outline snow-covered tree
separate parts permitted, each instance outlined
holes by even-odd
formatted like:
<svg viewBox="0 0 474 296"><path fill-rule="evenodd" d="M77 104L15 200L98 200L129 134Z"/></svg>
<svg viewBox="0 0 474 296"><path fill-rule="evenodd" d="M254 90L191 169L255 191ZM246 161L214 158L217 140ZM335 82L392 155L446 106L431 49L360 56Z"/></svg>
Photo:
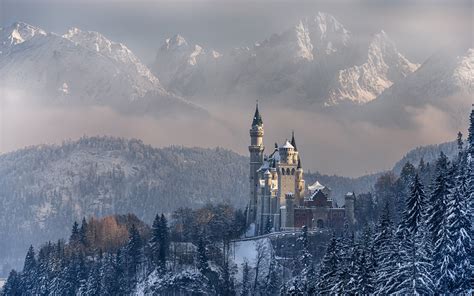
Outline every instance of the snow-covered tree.
<svg viewBox="0 0 474 296"><path fill-rule="evenodd" d="M242 278L241 291L240 295L243 296L249 296L250 294L250 268L247 261L245 261L242 265Z"/></svg>
<svg viewBox="0 0 474 296"><path fill-rule="evenodd" d="M333 233L332 237L327 247L326 252L322 260L319 275L318 292L323 294L327 294L332 292L333 287L335 287L337 283L338 278L337 278L340 262L338 251L338 242L335 234Z"/></svg>

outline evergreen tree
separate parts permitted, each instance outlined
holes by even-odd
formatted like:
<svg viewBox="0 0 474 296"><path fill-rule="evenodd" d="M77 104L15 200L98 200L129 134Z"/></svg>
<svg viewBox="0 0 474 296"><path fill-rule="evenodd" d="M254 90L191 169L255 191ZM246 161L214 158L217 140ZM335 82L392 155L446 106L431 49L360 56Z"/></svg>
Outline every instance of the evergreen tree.
<svg viewBox="0 0 474 296"><path fill-rule="evenodd" d="M388 204L386 204L383 211L380 216L374 241L374 248L376 251L376 260L378 264L375 275L375 291L377 294L386 292L386 284L391 277L396 273L399 259L397 249L397 245L395 242L394 231Z"/></svg>
<svg viewBox="0 0 474 296"><path fill-rule="evenodd" d="M404 218L398 234L401 242L400 247L400 261L399 268L386 285L389 287L386 293L416 294L430 294L434 293L434 286L431 273L432 269L432 265L430 261L430 253L428 239L428 233L425 224L425 196L422 186L417 175L416 174L411 187L411 192L407 200L404 214Z"/></svg>
<svg viewBox="0 0 474 296"><path fill-rule="evenodd" d="M101 281L100 266L100 262L95 264L94 265L90 270L87 280L83 286L83 290L85 295L101 295L106 294L101 291Z"/></svg>
<svg viewBox="0 0 474 296"><path fill-rule="evenodd" d="M319 293L328 294L332 292L331 290L336 286L337 282L337 274L339 269L340 259L338 255L338 244L337 239L334 233L327 248L321 264L318 287Z"/></svg>
<svg viewBox="0 0 474 296"><path fill-rule="evenodd" d="M353 256L355 245L354 238L354 234L350 231L348 221L346 220L344 225L344 229L342 237L340 241L339 253L340 261L340 266L338 272L338 278L337 283L333 290L336 294L344 295L349 293L356 288L352 286L355 281L354 271Z"/></svg>
<svg viewBox="0 0 474 296"><path fill-rule="evenodd" d="M22 291L27 294L35 294L35 287L37 272L37 263L34 249L32 245L30 245L25 258L23 270L21 274Z"/></svg>
<svg viewBox="0 0 474 296"><path fill-rule="evenodd" d="M299 258L299 264L302 269L300 276L300 280L299 281L302 287L302 290L309 295L315 293L316 288L314 284L315 274L313 262L313 257L310 251L309 241L308 236L308 230L306 226L303 226L301 234L298 240L301 247L301 252Z"/></svg>
<svg viewBox="0 0 474 296"><path fill-rule="evenodd" d="M471 273L470 258L472 246L471 232L472 222L469 213L469 201L466 197L468 192L466 176L462 171L457 178L457 185L453 190L448 203L448 220L450 239L452 246L452 256L454 263L454 292L459 293L465 293L469 290L470 286Z"/></svg>
<svg viewBox="0 0 474 296"><path fill-rule="evenodd" d="M16 296L25 295L27 292L22 289L21 284L21 279L17 272L13 269L9 274L9 275L5 284L2 290L0 290L0 295L9 296Z"/></svg>
<svg viewBox="0 0 474 296"><path fill-rule="evenodd" d="M166 261L169 249L169 230L167 221L164 215L160 215L162 216L156 215L152 226L152 235L150 241L150 247L152 255L152 259L154 263L158 266L161 272L164 272L166 269Z"/></svg>
<svg viewBox="0 0 474 296"><path fill-rule="evenodd" d="M430 199L427 210L428 217L428 221L429 229L431 233L431 239L432 245L435 245L439 237L441 223L446 213L448 196L450 192L452 185L449 179L448 170L449 162L445 154L441 152L436 164L436 175L433 186L432 192L430 195ZM439 259L435 253L435 261Z"/></svg>
<svg viewBox="0 0 474 296"><path fill-rule="evenodd" d="M80 241L83 246L87 248L88 246L89 248L88 230L88 224L85 218L86 217L83 217L81 225L79 232Z"/></svg>
<svg viewBox="0 0 474 296"><path fill-rule="evenodd" d="M71 234L69 240L69 244L72 248L73 250L77 251L78 248L81 240L79 226L77 222L75 220L72 227L72 229Z"/></svg>
<svg viewBox="0 0 474 296"><path fill-rule="evenodd" d="M100 280L100 287L99 289L102 295L106 296L119 295L121 294L119 285L117 280L121 277L116 268L115 256L107 254L103 257L99 272Z"/></svg>
<svg viewBox="0 0 474 296"><path fill-rule="evenodd" d="M162 214L160 219L161 229L161 233L160 242L161 242L160 246L159 257L160 265L164 268L166 269L166 261L168 256L170 243L169 238L170 237L169 232L168 223L166 217Z"/></svg>
<svg viewBox="0 0 474 296"><path fill-rule="evenodd" d="M199 271L205 275L210 271L207 254L206 253L206 246L204 241L202 237L200 237L198 241L197 252L197 267Z"/></svg>
<svg viewBox="0 0 474 296"><path fill-rule="evenodd" d="M266 281L264 294L269 296L276 295L277 295L280 288L281 282L280 275L277 262L275 258L273 251L272 254L269 265L268 270Z"/></svg>
<svg viewBox="0 0 474 296"><path fill-rule="evenodd" d="M139 268L142 262L142 240L139 233L137 228L133 223L129 231L129 239L125 250L126 250L125 258L126 266L125 272L127 279L128 284L127 286L128 290L126 291L131 291L134 287L137 281Z"/></svg>
<svg viewBox="0 0 474 296"><path fill-rule="evenodd" d="M223 266L221 268L221 274L222 280L219 291L219 295L227 296L231 296L236 294L234 280L232 273L229 266L228 260L224 260Z"/></svg>
<svg viewBox="0 0 474 296"><path fill-rule="evenodd" d="M407 199L406 203L406 207L404 213L403 227L412 235L417 233L418 229L423 221L424 216L425 212L425 195L424 191L423 186L420 181L417 173L415 176L410 189L410 194Z"/></svg>
<svg viewBox="0 0 474 296"><path fill-rule="evenodd" d="M243 274L242 277L242 281L241 296L249 296L250 294L250 277L249 272L250 274L250 268L247 261L245 261L242 265L242 270Z"/></svg>

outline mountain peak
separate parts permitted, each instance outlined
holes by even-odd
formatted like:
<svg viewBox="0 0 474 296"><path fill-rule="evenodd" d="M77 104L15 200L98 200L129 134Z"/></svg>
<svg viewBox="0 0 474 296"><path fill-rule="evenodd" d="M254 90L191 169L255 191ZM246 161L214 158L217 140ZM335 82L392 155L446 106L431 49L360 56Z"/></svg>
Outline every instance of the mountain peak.
<svg viewBox="0 0 474 296"><path fill-rule="evenodd" d="M170 51L177 50L188 47L188 44L184 37L179 34L177 34L167 39L166 38L165 42L161 48L163 50Z"/></svg>
<svg viewBox="0 0 474 296"><path fill-rule="evenodd" d="M39 28L28 24L24 22L19 21L14 23L9 27L3 28L0 32L0 46L6 46L8 47L22 43L32 38L37 35L46 35L46 32Z"/></svg>

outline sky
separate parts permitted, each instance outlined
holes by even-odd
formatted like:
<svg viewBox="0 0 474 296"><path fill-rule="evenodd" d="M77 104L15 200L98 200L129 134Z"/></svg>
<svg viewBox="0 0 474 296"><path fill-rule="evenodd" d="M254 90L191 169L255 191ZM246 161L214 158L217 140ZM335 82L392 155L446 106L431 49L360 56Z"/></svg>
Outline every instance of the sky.
<svg viewBox="0 0 474 296"><path fill-rule="evenodd" d="M232 1L228 0L212 1L195 0L191 1L136 1L104 0L100 1L84 0L0 0L0 26L7 26L16 21L23 21L52 32L61 33L72 27L100 32L112 40L123 42L130 48L146 63L151 62L155 55L156 51L166 38L179 33L192 43L224 51L230 48L251 45L268 37L272 34L281 32L296 24L299 19L313 15L319 11L330 12L348 29L361 36L369 36L381 30L385 30L395 42L402 53L415 62L422 62L430 55L440 48L451 46L466 48L472 46L473 26L472 21L473 1L384 0L308 1L295 0L289 1Z"/></svg>
<svg viewBox="0 0 474 296"><path fill-rule="evenodd" d="M124 43L147 64L153 60L157 50L166 38L179 33L191 43L197 43L205 47L225 51L234 47L247 46L293 27L300 19L322 11L331 13L349 30L358 36L369 37L383 29L396 44L400 52L413 62L421 63L440 49L473 47L473 1L368 0L326 1L229 1L127 1L105 0L101 1L81 0L0 0L0 26L8 26L17 21L23 21L50 31L63 34L71 27L100 32L112 40ZM64 110L33 105L22 96L5 92L0 100L0 131L3 141L0 145L0 153L17 149L24 146L43 143L61 143L62 140L97 134L139 138L155 146L181 145L210 147L221 146L247 156L248 130L254 106L239 106L215 105L206 107L229 123L226 127L206 122L201 125L184 121L176 123L143 118L124 117L111 111L99 108ZM430 107L409 111L415 113L416 127L410 129L395 127L386 128L375 124L338 121L323 113L317 114L293 110L275 109L262 105L265 123L265 144L270 150L276 140L281 143L295 130L305 169L348 176L357 176L389 169L409 150L419 145L434 144L454 139L457 131L466 126L464 121L460 124L438 109ZM290 118L292 123L282 122L280 118ZM170 134L170 125L174 130Z"/></svg>

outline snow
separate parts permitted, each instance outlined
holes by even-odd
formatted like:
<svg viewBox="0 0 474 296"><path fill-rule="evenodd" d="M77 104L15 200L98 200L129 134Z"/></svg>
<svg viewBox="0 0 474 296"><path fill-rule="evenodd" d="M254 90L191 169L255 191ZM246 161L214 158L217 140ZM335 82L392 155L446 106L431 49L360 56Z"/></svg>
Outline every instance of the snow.
<svg viewBox="0 0 474 296"><path fill-rule="evenodd" d="M289 149L294 149L293 145L291 145L291 144L287 139L286 143L282 146L282 148Z"/></svg>
<svg viewBox="0 0 474 296"><path fill-rule="evenodd" d="M315 182L311 185L308 186L308 190L312 191L321 190L325 188L327 188L323 185L318 181Z"/></svg>
<svg viewBox="0 0 474 296"><path fill-rule="evenodd" d="M393 85L393 83L404 78L409 74L415 71L419 66L410 62L398 52L394 44L389 38L385 32L382 31L374 36L369 46L367 61L361 65L357 65L346 69L340 70L338 76L338 85L330 91L330 101L327 105L336 104L341 100L348 100L360 104L367 103L373 100L386 89Z"/></svg>
<svg viewBox="0 0 474 296"><path fill-rule="evenodd" d="M7 279L5 278L0 278L0 291L5 284Z"/></svg>

